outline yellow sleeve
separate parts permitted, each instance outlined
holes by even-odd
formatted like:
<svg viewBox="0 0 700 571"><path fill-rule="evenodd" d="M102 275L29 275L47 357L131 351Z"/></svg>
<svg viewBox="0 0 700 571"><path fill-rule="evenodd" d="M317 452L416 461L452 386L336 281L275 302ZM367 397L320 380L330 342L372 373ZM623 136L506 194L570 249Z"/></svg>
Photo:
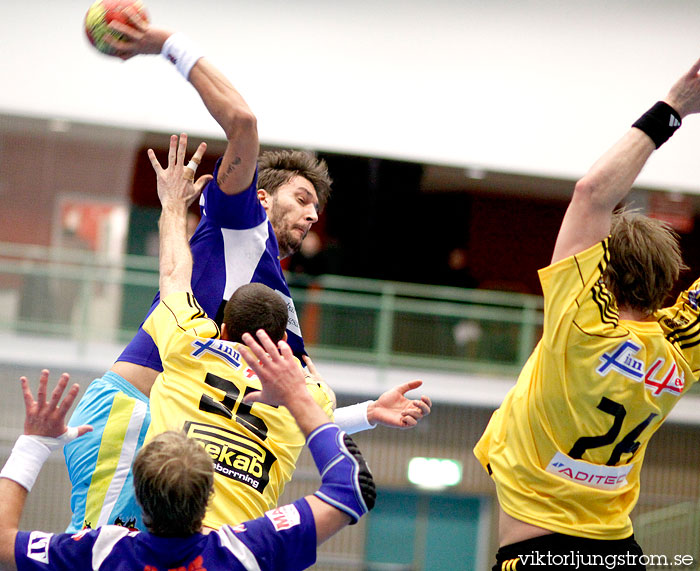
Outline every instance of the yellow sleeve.
<svg viewBox="0 0 700 571"><path fill-rule="evenodd" d="M655 316L660 324L666 338L670 342L679 350L690 365L694 373L700 372L700 279L697 279L690 287L679 295L674 305L659 310Z"/></svg>
<svg viewBox="0 0 700 571"><path fill-rule="evenodd" d="M615 299L605 286L601 278L609 260L608 243L607 239L579 253L559 261L539 271L539 275L544 295L544 321L542 341L548 349L555 351L565 351L573 328L586 335L597 335L609 333L618 326L618 314Z"/></svg>
<svg viewBox="0 0 700 571"><path fill-rule="evenodd" d="M163 362L176 345L175 341L183 335L206 338L219 338L220 331L218 326L213 320L209 319L204 311L200 306L192 293L183 291L172 293L160 302L144 323L143 328L153 339L159 351L161 359Z"/></svg>

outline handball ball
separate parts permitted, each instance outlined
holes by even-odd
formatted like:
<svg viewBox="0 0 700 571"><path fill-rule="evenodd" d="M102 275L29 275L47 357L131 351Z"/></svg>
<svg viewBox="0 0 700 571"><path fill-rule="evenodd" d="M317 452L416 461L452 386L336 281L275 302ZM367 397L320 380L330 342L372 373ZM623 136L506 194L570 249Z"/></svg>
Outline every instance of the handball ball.
<svg viewBox="0 0 700 571"><path fill-rule="evenodd" d="M116 50L106 42L104 38L109 35L121 40L121 34L115 32L108 27L109 23L115 20L122 23L128 24L128 20L124 10L131 6L141 18L148 22L148 17L143 3L139 0L96 0L86 13L85 22L85 32L90 42L96 49L105 54L113 56Z"/></svg>

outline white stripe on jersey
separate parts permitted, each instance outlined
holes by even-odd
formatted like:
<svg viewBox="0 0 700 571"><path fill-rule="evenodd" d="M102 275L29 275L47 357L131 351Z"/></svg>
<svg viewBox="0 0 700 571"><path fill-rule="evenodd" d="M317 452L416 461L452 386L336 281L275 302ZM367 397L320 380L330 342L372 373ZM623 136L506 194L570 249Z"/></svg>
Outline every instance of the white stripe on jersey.
<svg viewBox="0 0 700 571"><path fill-rule="evenodd" d="M131 532L126 528L119 526L113 526L109 525L101 528L92 549L92 569L97 571L111 553L117 543L124 537L131 533L135 534L139 532Z"/></svg>
<svg viewBox="0 0 700 571"><path fill-rule="evenodd" d="M254 273L265 251L269 233L268 220L266 217L260 224L253 228L238 230L221 228L226 270L226 282L222 299L228 300L238 287L250 283Z"/></svg>
<svg viewBox="0 0 700 571"><path fill-rule="evenodd" d="M229 526L224 526L216 532L223 546L231 552L245 568L248 571L261 571L255 555L250 550L241 540L237 538L235 534Z"/></svg>
<svg viewBox="0 0 700 571"><path fill-rule="evenodd" d="M108 521L115 505L119 498L127 478L130 473L132 464L137 450L138 438L146 416L148 411L147 404L139 400L135 400L134 407L124 439L116 469L106 494L102 509L95 528L115 523Z"/></svg>

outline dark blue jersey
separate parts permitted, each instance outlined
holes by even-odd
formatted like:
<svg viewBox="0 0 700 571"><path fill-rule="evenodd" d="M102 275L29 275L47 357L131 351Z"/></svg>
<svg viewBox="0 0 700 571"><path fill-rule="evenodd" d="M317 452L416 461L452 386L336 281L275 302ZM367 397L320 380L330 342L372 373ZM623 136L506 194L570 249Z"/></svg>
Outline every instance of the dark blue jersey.
<svg viewBox="0 0 700 571"><path fill-rule="evenodd" d="M208 315L221 322L225 303L239 286L252 282L261 283L273 289L287 304L289 315L287 330L289 344L297 357L306 354L297 315L279 260L278 244L267 215L257 196L257 171L249 188L237 195L226 195L216 183L221 158L213 172L214 178L205 188L200 199L201 220L190 242L193 260L192 290L200 305ZM141 327L117 360L135 363L159 371L163 371L157 348L150 337ZM158 293L147 315L153 311L161 299Z"/></svg>
<svg viewBox="0 0 700 571"><path fill-rule="evenodd" d="M155 536L146 532L135 532L119 526L105 526L95 530L84 530L75 534L52 534L38 531L18 532L15 543L15 558L18 570L39 570L78 571L84 569L118 571L166 571L170 570L203 571L301 570L313 565L316 559L316 532L313 514L305 499L301 499L292 504L271 510L262 517L233 527L227 526L207 535L197 534L187 537L170 538Z"/></svg>

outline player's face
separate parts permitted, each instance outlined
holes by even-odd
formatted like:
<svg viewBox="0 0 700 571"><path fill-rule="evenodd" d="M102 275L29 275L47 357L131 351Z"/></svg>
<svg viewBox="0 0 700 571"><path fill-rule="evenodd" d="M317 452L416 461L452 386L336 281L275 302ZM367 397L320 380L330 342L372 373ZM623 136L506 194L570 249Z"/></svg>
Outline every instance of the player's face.
<svg viewBox="0 0 700 571"><path fill-rule="evenodd" d="M266 194L261 197L261 201L267 212L278 242L281 258L287 257L300 249L303 240L311 227L318 219L318 210L319 206L317 194L312 184L305 178L296 175L287 183L279 187L274 194Z"/></svg>

